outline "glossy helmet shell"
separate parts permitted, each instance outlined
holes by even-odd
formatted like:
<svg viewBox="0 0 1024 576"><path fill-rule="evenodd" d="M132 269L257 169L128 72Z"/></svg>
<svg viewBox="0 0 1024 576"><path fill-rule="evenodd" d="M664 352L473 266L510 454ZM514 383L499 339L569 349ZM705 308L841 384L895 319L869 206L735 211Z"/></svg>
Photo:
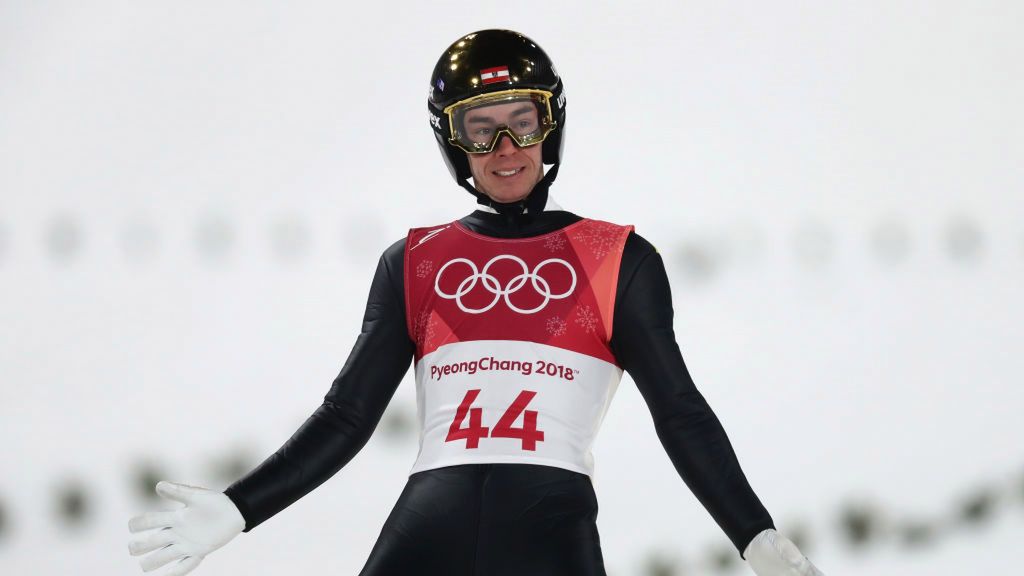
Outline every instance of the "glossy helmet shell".
<svg viewBox="0 0 1024 576"><path fill-rule="evenodd" d="M449 143L451 137L449 121L443 110L448 106L475 96L512 89L539 89L551 92L550 105L556 126L542 143L542 160L544 164L558 164L561 158L565 123L565 96L561 79L547 54L531 39L515 31L491 29L469 34L454 42L440 57L431 76L428 100L429 120L440 149L453 178L461 183L471 177L468 160L465 152ZM480 71L507 65L510 80L486 84L480 81Z"/></svg>

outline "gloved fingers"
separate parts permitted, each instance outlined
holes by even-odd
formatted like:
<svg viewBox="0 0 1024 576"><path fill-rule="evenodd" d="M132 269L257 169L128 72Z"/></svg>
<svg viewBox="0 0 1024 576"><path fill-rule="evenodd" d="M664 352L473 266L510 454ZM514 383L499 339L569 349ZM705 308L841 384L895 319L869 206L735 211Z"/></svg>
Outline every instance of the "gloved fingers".
<svg viewBox="0 0 1024 576"><path fill-rule="evenodd" d="M175 501L187 504L191 503L195 496L206 494L210 492L209 489L165 481L159 481L155 487L155 491L160 495Z"/></svg>
<svg viewBox="0 0 1024 576"><path fill-rule="evenodd" d="M144 571L148 572L156 569L170 562L183 558L185 554L177 545L171 544L142 558L140 565Z"/></svg>
<svg viewBox="0 0 1024 576"><path fill-rule="evenodd" d="M822 572L818 570L808 558L802 554L793 542L786 538L780 536L775 542L782 558L796 568L800 576L824 576Z"/></svg>
<svg viewBox="0 0 1024 576"><path fill-rule="evenodd" d="M824 576L824 573L822 572L807 559L808 572L806 572L807 576Z"/></svg>
<svg viewBox="0 0 1024 576"><path fill-rule="evenodd" d="M133 538L129 542L129 551L131 555L135 556L153 551L173 543L179 539L172 529L163 529L149 531Z"/></svg>
<svg viewBox="0 0 1024 576"><path fill-rule="evenodd" d="M149 512L132 518L129 523L129 531L133 533L156 528L163 528L173 526L177 518L177 511L157 511L155 512Z"/></svg>
<svg viewBox="0 0 1024 576"><path fill-rule="evenodd" d="M196 568L202 560L202 557L196 556L187 556L175 564L163 575L166 576L184 576Z"/></svg>
<svg viewBox="0 0 1024 576"><path fill-rule="evenodd" d="M804 556L792 541L787 538L779 536L772 541L782 558L786 561L796 566L800 564L804 560Z"/></svg>
<svg viewBox="0 0 1024 576"><path fill-rule="evenodd" d="M744 556L755 573L759 576L825 576L799 550L793 542L773 529L766 529L757 535L745 549Z"/></svg>

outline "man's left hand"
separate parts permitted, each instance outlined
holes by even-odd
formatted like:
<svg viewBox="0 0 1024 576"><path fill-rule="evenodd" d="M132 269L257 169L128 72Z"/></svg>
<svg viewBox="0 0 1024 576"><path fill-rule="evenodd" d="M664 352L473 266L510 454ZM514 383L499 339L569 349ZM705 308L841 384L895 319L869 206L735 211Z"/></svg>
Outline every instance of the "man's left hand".
<svg viewBox="0 0 1024 576"><path fill-rule="evenodd" d="M766 529L757 535L750 543L744 551L744 556L757 576L824 576L824 574L813 565L808 558L801 553L794 543L773 529Z"/></svg>

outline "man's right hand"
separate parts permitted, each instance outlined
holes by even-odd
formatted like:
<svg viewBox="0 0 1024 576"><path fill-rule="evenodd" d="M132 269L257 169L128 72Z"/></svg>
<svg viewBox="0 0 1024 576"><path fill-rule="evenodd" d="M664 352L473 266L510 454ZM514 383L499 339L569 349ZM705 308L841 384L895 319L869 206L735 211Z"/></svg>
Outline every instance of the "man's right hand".
<svg viewBox="0 0 1024 576"><path fill-rule="evenodd" d="M235 505L225 494L204 488L162 481L156 485L156 491L159 495L184 504L183 508L145 513L130 520L128 529L133 535L129 542L129 553L134 556L150 553L139 561L143 571L149 572L169 563L175 563L163 576L182 576L192 571L207 554L223 546L244 530L245 520Z"/></svg>

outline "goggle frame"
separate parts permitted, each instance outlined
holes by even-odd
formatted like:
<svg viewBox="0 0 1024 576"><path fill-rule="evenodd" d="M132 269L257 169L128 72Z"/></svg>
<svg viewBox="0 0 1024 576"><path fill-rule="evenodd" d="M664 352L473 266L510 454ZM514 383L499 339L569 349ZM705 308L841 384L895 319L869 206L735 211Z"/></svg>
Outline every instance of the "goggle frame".
<svg viewBox="0 0 1024 576"><path fill-rule="evenodd" d="M443 109L443 113L447 116L449 124L449 143L469 154L484 154L493 152L503 133L508 135L518 147L524 147L531 146L543 142L551 132L557 128L557 123L552 113L551 104L552 92L538 89L510 89L478 95L452 104ZM507 125L500 125L489 142L485 144L476 143L472 146L467 145L458 138L461 132L456 129L456 110L464 107L467 111L478 106L505 101L514 101L525 96L536 102L535 96L541 96L545 112L540 119L540 124L543 129L539 136L523 137L515 135Z"/></svg>

